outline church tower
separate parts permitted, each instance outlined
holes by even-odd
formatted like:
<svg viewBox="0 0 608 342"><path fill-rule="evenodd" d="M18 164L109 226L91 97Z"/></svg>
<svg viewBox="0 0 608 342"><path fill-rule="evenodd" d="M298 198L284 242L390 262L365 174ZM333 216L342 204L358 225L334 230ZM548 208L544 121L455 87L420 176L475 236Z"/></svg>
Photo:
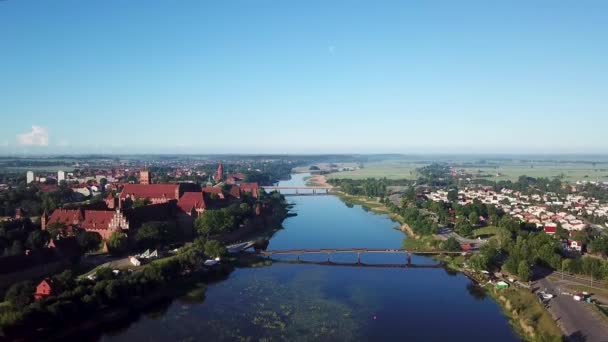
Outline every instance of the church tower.
<svg viewBox="0 0 608 342"><path fill-rule="evenodd" d="M150 174L149 170L141 170L140 172L139 183L142 184L146 184L146 185L150 184Z"/></svg>
<svg viewBox="0 0 608 342"><path fill-rule="evenodd" d="M223 173L224 175L223 167L222 163L219 163L218 168L214 176L214 181L217 183L221 182L223 179Z"/></svg>

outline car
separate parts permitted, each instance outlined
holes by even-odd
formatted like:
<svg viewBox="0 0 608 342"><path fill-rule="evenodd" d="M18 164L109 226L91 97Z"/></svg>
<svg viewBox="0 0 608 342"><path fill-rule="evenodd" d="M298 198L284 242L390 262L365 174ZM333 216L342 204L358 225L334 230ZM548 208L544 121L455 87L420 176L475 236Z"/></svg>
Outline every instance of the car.
<svg viewBox="0 0 608 342"><path fill-rule="evenodd" d="M540 291L539 294L539 296L546 300L551 299L555 296L554 295L546 292L544 291Z"/></svg>

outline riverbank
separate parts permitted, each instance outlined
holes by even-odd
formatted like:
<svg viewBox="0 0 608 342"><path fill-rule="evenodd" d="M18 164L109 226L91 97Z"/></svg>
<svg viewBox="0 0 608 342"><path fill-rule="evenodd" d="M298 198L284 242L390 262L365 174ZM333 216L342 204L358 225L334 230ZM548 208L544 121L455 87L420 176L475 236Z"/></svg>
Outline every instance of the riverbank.
<svg viewBox="0 0 608 342"><path fill-rule="evenodd" d="M309 186L313 186L328 187L333 188L333 186L327 182L327 178L323 175L312 175L311 177L307 179L306 185Z"/></svg>
<svg viewBox="0 0 608 342"><path fill-rule="evenodd" d="M504 314L508 319L513 330L525 341L561 341L563 332L555 322L550 314L539 302L535 295L527 289L517 288L513 285L508 289L498 290L492 282L483 274L464 267L466 260L464 256L452 257L439 257L435 258L445 262L447 268L464 274L499 305ZM415 234L409 225L405 223L402 217L391 212L386 206L377 199L350 195L337 191L333 193L347 204L357 204L375 213L387 215L394 221L400 224L399 228L408 238L404 240L404 247L413 250L428 251L437 249L442 241L432 236L419 236Z"/></svg>

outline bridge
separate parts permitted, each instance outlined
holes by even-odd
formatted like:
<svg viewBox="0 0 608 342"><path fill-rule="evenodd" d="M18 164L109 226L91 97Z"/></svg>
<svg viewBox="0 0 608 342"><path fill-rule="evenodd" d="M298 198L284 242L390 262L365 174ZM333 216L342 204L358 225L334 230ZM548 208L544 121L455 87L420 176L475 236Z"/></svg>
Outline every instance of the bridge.
<svg viewBox="0 0 608 342"><path fill-rule="evenodd" d="M409 266L411 263L411 254L420 255L466 255L472 253L470 252L441 250L439 251L422 251L393 248L334 248L332 249L300 249L278 250L260 250L256 253L269 257L276 255L295 255L298 261L300 260L300 256L306 254L327 254L327 263L331 262L331 255L338 253L353 253L357 254L357 264L361 264L361 255L365 253L398 253L405 254Z"/></svg>
<svg viewBox="0 0 608 342"><path fill-rule="evenodd" d="M406 264L388 263L364 263L358 262L354 263L350 262L335 262L331 261L327 262L318 261L288 260L275 259L271 259L273 263L294 264L313 265L330 266L349 267L372 268L426 268L431 269L444 268L444 263L426 264L416 264L410 263Z"/></svg>
<svg viewBox="0 0 608 342"><path fill-rule="evenodd" d="M265 190L273 191L290 190L295 190L295 193L291 193L283 194L285 196L311 196L324 195L328 195L332 187L326 186L262 186L261 188Z"/></svg>

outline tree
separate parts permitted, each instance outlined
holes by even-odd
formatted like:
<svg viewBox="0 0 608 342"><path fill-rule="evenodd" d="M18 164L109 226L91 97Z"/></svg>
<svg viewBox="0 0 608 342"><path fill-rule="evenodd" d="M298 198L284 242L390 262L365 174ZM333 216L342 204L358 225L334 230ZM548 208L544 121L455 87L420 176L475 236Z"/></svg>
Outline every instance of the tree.
<svg viewBox="0 0 608 342"><path fill-rule="evenodd" d="M451 237L447 239L445 243L445 249L449 251L460 251L461 249L459 242L453 237Z"/></svg>
<svg viewBox="0 0 608 342"><path fill-rule="evenodd" d="M85 252L90 252L98 250L102 241L102 238L100 234L96 232L92 232L81 230L76 234L76 238L78 243Z"/></svg>
<svg viewBox="0 0 608 342"><path fill-rule="evenodd" d="M128 240L126 234L119 232L113 232L110 237L106 242L108 249L109 253L113 255L119 255L125 253L127 250L128 244Z"/></svg>
<svg viewBox="0 0 608 342"><path fill-rule="evenodd" d="M469 220L470 224L475 226L475 225L479 224L479 216L476 211L472 211L469 215Z"/></svg>
<svg viewBox="0 0 608 342"><path fill-rule="evenodd" d="M176 240L176 230L174 226L165 222L149 222L142 225L137 231L135 235L135 241L140 248L157 248L168 244Z"/></svg>
<svg viewBox="0 0 608 342"><path fill-rule="evenodd" d="M23 308L34 300L35 286L32 281L23 281L13 284L6 293L5 299L11 303L17 308Z"/></svg>
<svg viewBox="0 0 608 342"><path fill-rule="evenodd" d="M151 202L150 200L146 198L146 199L139 198L134 201L132 206L133 208L137 208L145 206L151 204Z"/></svg>
<svg viewBox="0 0 608 342"><path fill-rule="evenodd" d="M105 189L108 182L106 178L101 178L99 182L100 188L100 190L102 193L105 192Z"/></svg>
<svg viewBox="0 0 608 342"><path fill-rule="evenodd" d="M197 231L199 234L208 238L210 235L219 233L230 230L234 227L235 223L234 218L227 209L222 209L218 210L209 210L205 211L202 215L197 218L195 224Z"/></svg>
<svg viewBox="0 0 608 342"><path fill-rule="evenodd" d="M455 227L457 232L461 235L466 237L471 235L473 230L471 225L468 221L462 220L461 222L457 222L456 227Z"/></svg>
<svg viewBox="0 0 608 342"><path fill-rule="evenodd" d="M226 254L226 249L219 241L215 240L210 240L205 243L204 248L205 250L205 254L213 258L220 257Z"/></svg>
<svg viewBox="0 0 608 342"><path fill-rule="evenodd" d="M454 188L453 188L448 191L447 196L448 201L453 202L457 200L458 200L458 189Z"/></svg>
<svg viewBox="0 0 608 342"><path fill-rule="evenodd" d="M47 243L48 243L50 236L50 235L47 231L39 230L33 230L29 235L27 239L26 246L31 249L34 250L38 250L44 248Z"/></svg>
<svg viewBox="0 0 608 342"><path fill-rule="evenodd" d="M66 291L72 290L75 287L76 283L75 279L74 274L71 270L67 270L63 272L54 276L53 278L56 283L61 290Z"/></svg>
<svg viewBox="0 0 608 342"><path fill-rule="evenodd" d="M46 226L46 229L50 235L50 238L53 239L57 238L57 236L65 236L67 228L65 224L60 222L53 222Z"/></svg>
<svg viewBox="0 0 608 342"><path fill-rule="evenodd" d="M530 280L532 275L532 271L531 268L529 264L526 260L521 260L523 261L520 261L518 266L517 269L517 274L521 281L526 281L526 282Z"/></svg>

